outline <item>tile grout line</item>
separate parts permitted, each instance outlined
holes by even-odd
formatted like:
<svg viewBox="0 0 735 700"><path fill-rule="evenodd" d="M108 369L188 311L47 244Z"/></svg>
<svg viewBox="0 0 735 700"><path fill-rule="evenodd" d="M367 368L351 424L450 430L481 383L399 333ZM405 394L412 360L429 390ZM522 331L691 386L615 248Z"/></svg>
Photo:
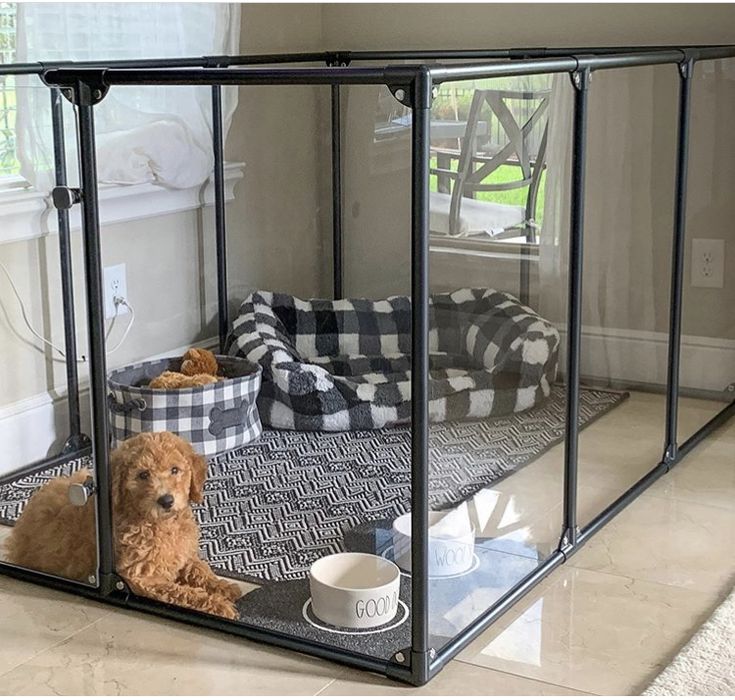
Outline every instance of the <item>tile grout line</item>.
<svg viewBox="0 0 735 700"><path fill-rule="evenodd" d="M647 498L659 500L664 500L676 503L684 503L718 510L732 513L735 509L733 506L719 505L712 503L706 503L690 498L667 495L660 495L649 492L656 486L663 484L663 480L659 480L643 493L638 498ZM675 469L668 474L676 473ZM664 480L668 473L661 478Z"/></svg>
<svg viewBox="0 0 735 700"><path fill-rule="evenodd" d="M572 557L564 562L560 568L569 568L628 579L632 581L641 581L649 584L662 586L705 596L720 596L722 590L731 590L735 584L735 570L731 571L722 587L705 590L695 587L671 583L666 583L639 575L633 575L624 573L620 571L610 571L593 568L575 563L577 557ZM583 548L577 555L584 552Z"/></svg>
<svg viewBox="0 0 735 700"><path fill-rule="evenodd" d="M326 685L319 689L317 692L312 695L314 696L321 696L321 694L338 680L339 676L337 676L329 681Z"/></svg>
<svg viewBox="0 0 735 700"><path fill-rule="evenodd" d="M543 680L504 670L501 670L464 660L454 659L453 661L460 664L463 664L491 671L495 673L501 674L553 687L591 695L598 695L589 691L574 687Z"/></svg>
<svg viewBox="0 0 735 700"><path fill-rule="evenodd" d="M561 568L571 567L573 569L618 577L628 579L632 581L640 581L654 585L659 585L705 596L720 596L722 588L719 587L706 590L696 587L663 582L651 579L645 576L627 574L620 571L609 571L602 569L581 565L576 563L578 557L584 553L584 547L576 555L563 563ZM735 573L731 572L724 586L725 590L730 590L735 582L733 579ZM718 509L722 511L732 513L733 511L729 509ZM597 532L594 536L591 541L598 537L601 532ZM716 508L716 506L710 506Z"/></svg>
<svg viewBox="0 0 735 700"><path fill-rule="evenodd" d="M81 627L65 637L36 652L19 663L0 673L0 680L10 673L31 662L39 656L65 643L78 634L88 629L103 619L111 615L114 610L104 611L103 615L91 622Z"/></svg>

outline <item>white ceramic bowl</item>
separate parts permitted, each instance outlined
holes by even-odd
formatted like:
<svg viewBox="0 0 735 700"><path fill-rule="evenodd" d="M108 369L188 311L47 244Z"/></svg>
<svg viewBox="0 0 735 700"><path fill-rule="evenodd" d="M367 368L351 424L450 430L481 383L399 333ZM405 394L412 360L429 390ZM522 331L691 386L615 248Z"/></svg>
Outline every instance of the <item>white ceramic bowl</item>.
<svg viewBox="0 0 735 700"><path fill-rule="evenodd" d="M397 612L399 599L400 572L397 566L381 557L365 553L338 553L321 558L312 564L309 574L313 613L322 621L334 626L356 629L365 629L380 626L393 620Z"/></svg>
<svg viewBox="0 0 735 700"><path fill-rule="evenodd" d="M430 530L428 543L429 565L429 577L445 577L459 575L469 570L474 562L475 531L469 520L465 523L453 523L451 534L441 534L438 524L448 515L438 511L429 511ZM406 513L396 519L393 523L394 560L404 571L411 572L411 513Z"/></svg>

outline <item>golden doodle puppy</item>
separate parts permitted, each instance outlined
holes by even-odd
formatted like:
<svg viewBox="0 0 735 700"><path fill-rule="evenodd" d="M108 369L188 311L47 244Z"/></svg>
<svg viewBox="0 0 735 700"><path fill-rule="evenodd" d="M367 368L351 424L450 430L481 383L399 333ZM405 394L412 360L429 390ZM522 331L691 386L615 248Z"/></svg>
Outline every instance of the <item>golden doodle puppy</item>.
<svg viewBox="0 0 735 700"><path fill-rule="evenodd" d="M67 477L61 477L51 480L33 494L11 532L6 542L6 553L8 561L27 568L57 575L69 579L85 581L96 572L97 550L94 504L91 499L82 507L73 506L69 499L68 492L71 484L84 483L91 474L88 470L82 469Z"/></svg>
<svg viewBox="0 0 735 700"><path fill-rule="evenodd" d="M240 587L216 576L207 563L201 560L198 553L199 530L189 502L202 502L207 463L186 441L169 432L140 434L123 442L111 455L112 493L116 571L136 594L169 603L232 619L239 618L234 602L241 596ZM52 480L33 495L12 531L7 547L10 561L22 566L84 581L95 570L96 548L93 504L91 500L81 507L70 505L67 494L70 483L84 481L89 474L83 470L70 477Z"/></svg>

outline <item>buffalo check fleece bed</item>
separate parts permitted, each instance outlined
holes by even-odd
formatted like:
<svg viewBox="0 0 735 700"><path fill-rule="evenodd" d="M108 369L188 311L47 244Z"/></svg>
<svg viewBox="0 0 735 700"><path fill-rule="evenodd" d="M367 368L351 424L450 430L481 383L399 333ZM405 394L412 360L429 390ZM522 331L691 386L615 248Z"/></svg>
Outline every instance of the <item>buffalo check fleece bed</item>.
<svg viewBox="0 0 735 700"><path fill-rule="evenodd" d="M263 424L272 428L329 431L381 428L410 422L411 302L408 296L393 296L386 299L303 300L286 294L258 290L245 299L228 340L227 353L261 364L264 376L258 403ZM486 288L464 289L448 293L435 293L430 296L430 351L429 414L433 422L484 418L522 412L542 404L549 396L557 371L559 335L554 326L509 294Z"/></svg>

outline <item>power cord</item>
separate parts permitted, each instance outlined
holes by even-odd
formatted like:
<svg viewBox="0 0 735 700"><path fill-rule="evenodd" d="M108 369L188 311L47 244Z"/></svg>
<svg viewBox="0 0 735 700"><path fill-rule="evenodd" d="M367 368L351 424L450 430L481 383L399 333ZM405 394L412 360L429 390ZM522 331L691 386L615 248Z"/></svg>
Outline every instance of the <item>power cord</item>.
<svg viewBox="0 0 735 700"><path fill-rule="evenodd" d="M9 283L20 308L23 322L34 337L58 353L60 358L51 358L55 361L66 361L66 355L64 351L37 331L30 321L25 304L10 273L5 265L0 260L0 268L4 273ZM114 353L120 348L127 338L135 320L135 310L124 297L115 297L113 301L115 306L115 314L105 334L105 342L109 339L119 315L119 310L122 305L130 311L131 318L123 334L117 344L112 348L107 350L107 354ZM84 354L75 359L77 363L86 363L87 359ZM41 348L35 348L41 353Z"/></svg>
<svg viewBox="0 0 735 700"><path fill-rule="evenodd" d="M113 300L115 307L115 314L105 337L105 342L109 339L119 314L120 305L126 307L129 311L131 316L128 324L118 343L112 348L107 350L107 354L111 354L117 351L125 341L129 333L133 326L135 319L135 312L133 308L124 297L115 296Z"/></svg>

